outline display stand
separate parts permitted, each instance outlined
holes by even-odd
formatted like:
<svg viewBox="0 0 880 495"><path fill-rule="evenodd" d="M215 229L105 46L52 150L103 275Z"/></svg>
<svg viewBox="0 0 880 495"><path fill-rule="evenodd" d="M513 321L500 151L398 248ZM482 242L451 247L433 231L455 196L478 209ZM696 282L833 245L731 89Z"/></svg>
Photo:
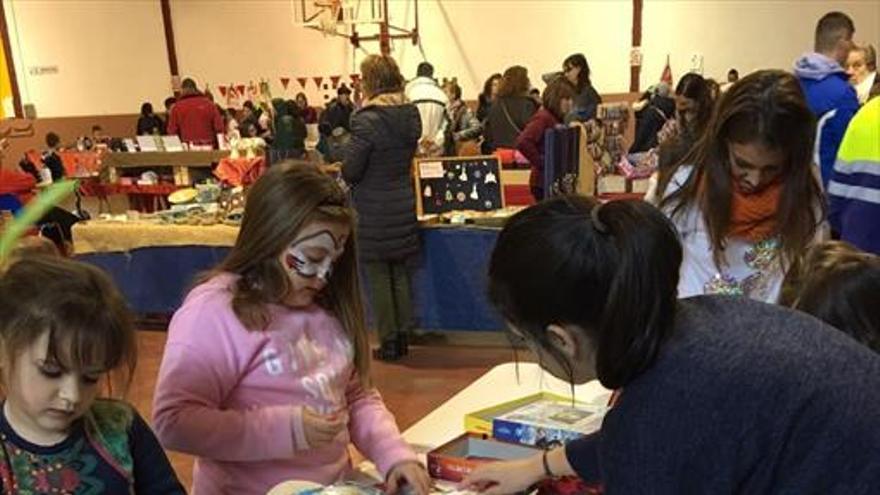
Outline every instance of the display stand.
<svg viewBox="0 0 880 495"><path fill-rule="evenodd" d="M500 161L497 156L478 156L470 157L428 158L414 160L414 187L417 196L416 201L417 213L420 217L427 214L440 214L456 211L479 211L484 212L498 210L505 207L505 201Z"/></svg>
<svg viewBox="0 0 880 495"><path fill-rule="evenodd" d="M118 168L133 168L169 166L173 167L175 185L191 185L191 179L190 168L206 168L231 155L229 150L212 150L210 151L189 151L167 152L158 151L136 152L111 152L103 155L103 164L108 168L110 176L110 182L115 183L118 179Z"/></svg>

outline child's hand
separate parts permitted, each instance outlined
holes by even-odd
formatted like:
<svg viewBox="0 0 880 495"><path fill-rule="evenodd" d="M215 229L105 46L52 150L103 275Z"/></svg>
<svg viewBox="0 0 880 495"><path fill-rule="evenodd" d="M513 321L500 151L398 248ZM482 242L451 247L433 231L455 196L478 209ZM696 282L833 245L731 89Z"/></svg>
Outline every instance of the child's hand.
<svg viewBox="0 0 880 495"><path fill-rule="evenodd" d="M487 464L478 468L465 478L461 485L465 488L481 492L486 495L499 495L523 492L543 478L543 469L539 456L536 458Z"/></svg>
<svg viewBox="0 0 880 495"><path fill-rule="evenodd" d="M389 471L386 482L387 492L392 495L396 494L400 492L405 482L411 489L411 493L415 495L428 495L431 487L431 482L427 472L421 464L415 461L407 461L396 465Z"/></svg>
<svg viewBox="0 0 880 495"><path fill-rule="evenodd" d="M305 406L302 411L302 420L307 443L312 448L319 447L330 443L343 431L347 428L348 416L346 412L342 411L329 415L321 415Z"/></svg>

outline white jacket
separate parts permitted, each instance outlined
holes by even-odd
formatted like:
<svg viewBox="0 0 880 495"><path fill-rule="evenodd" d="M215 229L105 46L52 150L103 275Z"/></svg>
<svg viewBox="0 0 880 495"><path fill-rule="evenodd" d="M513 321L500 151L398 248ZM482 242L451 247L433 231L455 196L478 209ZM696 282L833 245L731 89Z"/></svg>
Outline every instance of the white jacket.
<svg viewBox="0 0 880 495"><path fill-rule="evenodd" d="M446 130L449 124L446 109L448 102L448 97L432 78L424 77L418 77L407 84L405 91L406 96L409 101L417 106L420 114L422 125L422 134L420 139L419 154L436 156L443 153Z"/></svg>

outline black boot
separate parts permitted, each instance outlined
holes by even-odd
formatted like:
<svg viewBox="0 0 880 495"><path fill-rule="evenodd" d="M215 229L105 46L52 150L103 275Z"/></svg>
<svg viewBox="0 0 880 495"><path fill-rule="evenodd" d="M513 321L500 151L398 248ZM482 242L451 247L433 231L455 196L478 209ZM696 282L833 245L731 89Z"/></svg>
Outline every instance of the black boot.
<svg viewBox="0 0 880 495"><path fill-rule="evenodd" d="M385 362L392 362L399 361L405 354L405 352L401 345L400 339L396 337L382 340L381 346L373 351L373 358Z"/></svg>

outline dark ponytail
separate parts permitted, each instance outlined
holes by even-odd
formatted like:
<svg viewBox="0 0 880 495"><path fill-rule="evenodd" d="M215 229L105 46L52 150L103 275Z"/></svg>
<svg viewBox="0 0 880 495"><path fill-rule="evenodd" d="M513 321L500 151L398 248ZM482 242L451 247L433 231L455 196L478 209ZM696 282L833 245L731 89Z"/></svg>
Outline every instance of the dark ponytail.
<svg viewBox="0 0 880 495"><path fill-rule="evenodd" d="M578 196L565 196L552 199L523 211L511 218L500 235L490 263L489 297L509 323L564 366L568 365L550 343L546 331L549 324L572 325L583 330L587 338L595 345L598 378L607 388L621 388L652 364L663 343L671 333L674 322L679 272L682 255L676 232L665 216L649 204L639 201L619 201L600 206L596 200Z"/></svg>
<svg viewBox="0 0 880 495"><path fill-rule="evenodd" d="M594 207L592 217L604 227L615 245L618 255L613 277L604 307L597 342L597 373L608 388L618 388L629 382L653 362L661 346L673 328L677 296L677 289L682 253L675 229L654 207L640 201L628 202L620 201Z"/></svg>

